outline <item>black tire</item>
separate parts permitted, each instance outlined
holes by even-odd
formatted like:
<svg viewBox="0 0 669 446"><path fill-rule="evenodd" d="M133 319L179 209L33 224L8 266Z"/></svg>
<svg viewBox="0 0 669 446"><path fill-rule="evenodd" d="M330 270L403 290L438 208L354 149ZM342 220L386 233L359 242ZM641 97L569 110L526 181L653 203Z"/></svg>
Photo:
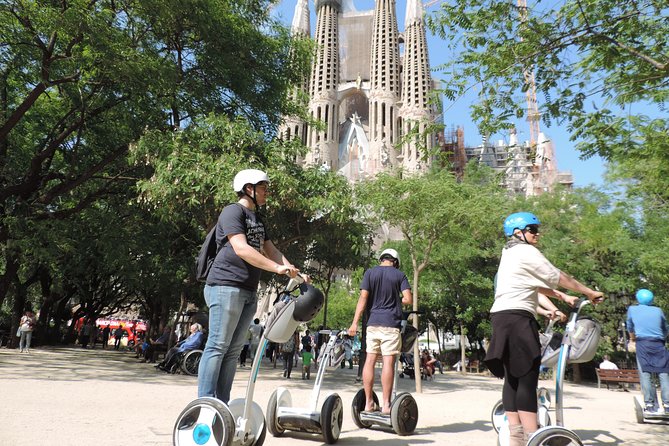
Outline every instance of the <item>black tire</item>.
<svg viewBox="0 0 669 446"><path fill-rule="evenodd" d="M583 444L578 436L573 432L565 428L556 426L553 426L541 429L534 434L528 442L526 446L583 446Z"/></svg>
<svg viewBox="0 0 669 446"><path fill-rule="evenodd" d="M207 443L211 444L212 437L217 446L227 446L231 443L235 433L235 426L233 417L225 404L214 398L206 397L196 399L188 404L178 417L173 429L173 446L189 446Z"/></svg>
<svg viewBox="0 0 669 446"><path fill-rule="evenodd" d="M333 444L337 442L340 435L343 421L343 404L341 398L336 393L328 397L325 401L320 415L320 419L324 441L328 444Z"/></svg>
<svg viewBox="0 0 669 446"><path fill-rule="evenodd" d="M261 431L257 438L253 443L253 446L261 446L263 445L266 438L267 428L267 422L266 422L264 423L263 423Z"/></svg>
<svg viewBox="0 0 669 446"><path fill-rule="evenodd" d="M181 362L181 368L183 372L189 375L193 376L197 376L200 362L202 355L202 350L191 350L185 354Z"/></svg>
<svg viewBox="0 0 669 446"><path fill-rule="evenodd" d="M491 419L492 425L496 432L499 433L501 427L504 422L505 417L506 417L502 399L499 399L495 404L492 410L491 415Z"/></svg>
<svg viewBox="0 0 669 446"><path fill-rule="evenodd" d="M353 420L357 427L362 428L369 428L372 424L372 423L361 420L360 413L364 411L365 407L366 399L364 389L360 389L353 398L352 403L352 411L351 411ZM378 405L379 401L377 396L375 392L373 392L373 398L374 402Z"/></svg>
<svg viewBox="0 0 669 446"><path fill-rule="evenodd" d="M279 437L283 435L285 431L285 429L281 427L278 421L278 411L277 390L274 390L269 399L266 414L267 412L266 420L267 428L271 434L275 437Z"/></svg>
<svg viewBox="0 0 669 446"><path fill-rule="evenodd" d="M393 429L400 436L412 434L416 427L418 419L418 409L416 401L410 393L400 393L392 403L390 416Z"/></svg>

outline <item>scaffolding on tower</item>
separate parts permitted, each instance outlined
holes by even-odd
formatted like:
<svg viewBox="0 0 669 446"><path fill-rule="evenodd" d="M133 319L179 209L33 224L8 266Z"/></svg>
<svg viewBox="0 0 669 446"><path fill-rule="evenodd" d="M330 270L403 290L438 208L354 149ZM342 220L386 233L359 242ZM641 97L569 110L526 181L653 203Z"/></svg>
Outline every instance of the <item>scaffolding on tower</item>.
<svg viewBox="0 0 669 446"><path fill-rule="evenodd" d="M523 75L526 88L527 117L530 133L530 157L533 161L528 176L525 195L539 195L544 192L551 192L557 179L557 168L553 144L539 129L540 114L538 108L536 92L536 85L533 65L524 68ZM516 0L519 10L521 26L526 22L528 13L526 0Z"/></svg>

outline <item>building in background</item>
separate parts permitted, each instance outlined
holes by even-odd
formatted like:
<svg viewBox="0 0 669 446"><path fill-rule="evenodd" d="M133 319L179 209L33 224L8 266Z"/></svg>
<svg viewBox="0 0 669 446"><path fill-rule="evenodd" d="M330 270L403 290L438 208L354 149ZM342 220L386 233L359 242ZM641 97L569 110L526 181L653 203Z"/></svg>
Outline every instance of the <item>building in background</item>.
<svg viewBox="0 0 669 446"><path fill-rule="evenodd" d="M405 12L405 31L399 32L394 0L377 0L373 11L356 11L352 0L315 0L317 22L314 38L317 47L310 78L302 87L309 96L309 112L312 118L325 124L322 128L313 127L294 117L286 117L280 129L280 136L285 139L299 138L311 149L303 161L310 165L321 165L337 171L353 181L396 167L401 167L409 174L425 172L430 163L429 153L438 146L440 130L434 128L435 123L443 122L440 103L433 101L432 92L437 87L431 77L422 2L418 0L408 0ZM292 26L293 35L310 35L309 5L307 0L297 0Z"/></svg>
<svg viewBox="0 0 669 446"><path fill-rule="evenodd" d="M400 167L408 174L418 174L426 171L432 161L430 154L439 151L448 153L456 174L461 175L467 162L474 159L489 166L503 175L504 186L514 193L532 195L552 190L557 183L572 187L573 181L571 173L558 171L552 142L539 132L535 97L529 97L528 120L534 130L532 140L520 144L513 130L507 143L490 144L486 140L478 147L465 147L463 129L444 132L441 103L433 93L439 85L431 76L423 8L421 0L406 0L404 31L399 31L395 0L376 0L374 10L357 11L352 0L315 0L316 23L315 34L311 35L309 0L297 0L291 27L292 35L314 38L316 50L310 77L302 82L298 89L309 98L308 110L311 117L323 124L319 129L296 117L287 116L279 130L282 139L299 138L310 150L300 162L331 168L354 182L391 168Z"/></svg>

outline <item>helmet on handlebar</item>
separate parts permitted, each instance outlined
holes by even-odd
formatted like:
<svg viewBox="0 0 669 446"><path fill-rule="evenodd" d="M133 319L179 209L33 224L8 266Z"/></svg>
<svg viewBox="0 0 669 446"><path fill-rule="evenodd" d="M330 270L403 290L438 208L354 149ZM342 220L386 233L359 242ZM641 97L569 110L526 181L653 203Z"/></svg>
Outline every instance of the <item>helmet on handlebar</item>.
<svg viewBox="0 0 669 446"><path fill-rule="evenodd" d="M504 232L507 237L511 237L516 229L524 230L528 225L539 225L541 224L538 218L534 214L527 212L520 212L509 215L504 222Z"/></svg>
<svg viewBox="0 0 669 446"><path fill-rule="evenodd" d="M321 291L310 284L304 283L300 285L300 294L297 298L293 315L294 319L301 322L308 322L314 319L322 307L324 302L324 296Z"/></svg>
<svg viewBox="0 0 669 446"><path fill-rule="evenodd" d="M647 289L639 289L636 294L636 298L639 304L642 305L650 305L653 301L654 296L653 292Z"/></svg>

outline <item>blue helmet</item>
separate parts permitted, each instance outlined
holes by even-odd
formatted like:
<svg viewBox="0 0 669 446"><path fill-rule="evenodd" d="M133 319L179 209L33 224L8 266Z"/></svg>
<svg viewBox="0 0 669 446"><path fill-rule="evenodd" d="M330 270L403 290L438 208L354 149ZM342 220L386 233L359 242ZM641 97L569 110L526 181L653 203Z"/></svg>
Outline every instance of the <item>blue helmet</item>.
<svg viewBox="0 0 669 446"><path fill-rule="evenodd" d="M534 214L527 212L520 212L509 215L504 222L504 232L507 237L512 236L515 229L523 230L529 225L539 225L541 224L538 218Z"/></svg>
<svg viewBox="0 0 669 446"><path fill-rule="evenodd" d="M642 305L649 305L652 303L654 296L653 292L647 289L639 289L636 294L636 298L639 304Z"/></svg>

